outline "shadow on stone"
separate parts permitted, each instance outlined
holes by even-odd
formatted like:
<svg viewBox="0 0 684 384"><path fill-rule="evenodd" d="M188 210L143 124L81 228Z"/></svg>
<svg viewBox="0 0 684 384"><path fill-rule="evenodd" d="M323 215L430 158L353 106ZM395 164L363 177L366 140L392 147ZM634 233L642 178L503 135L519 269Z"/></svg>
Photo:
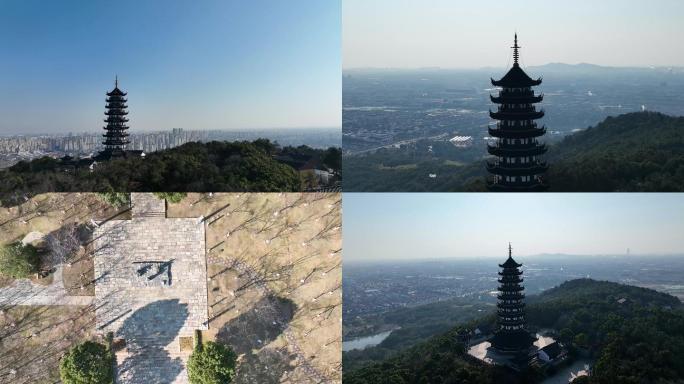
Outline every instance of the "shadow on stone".
<svg viewBox="0 0 684 384"><path fill-rule="evenodd" d="M187 304L180 304L178 299L153 302L141 308L128 317L114 336L125 339L129 355L119 366L117 370L118 381L128 383L170 383L183 371L183 364L179 358L172 359L169 354L164 348L175 339L189 314Z"/></svg>
<svg viewBox="0 0 684 384"><path fill-rule="evenodd" d="M276 384L281 383L283 374L292 370L292 363L295 359L295 355L288 352L286 348L265 348L254 354L249 354L244 356L239 367L235 380L235 384Z"/></svg>
<svg viewBox="0 0 684 384"><path fill-rule="evenodd" d="M251 307L249 311L243 314L224 325L217 334L217 340L222 343L231 346L238 355L244 354L235 383L279 383L283 374L292 369L291 361L295 358L284 349L262 348L278 337L286 329L296 310L296 306L291 300L273 296L269 296L261 299Z"/></svg>

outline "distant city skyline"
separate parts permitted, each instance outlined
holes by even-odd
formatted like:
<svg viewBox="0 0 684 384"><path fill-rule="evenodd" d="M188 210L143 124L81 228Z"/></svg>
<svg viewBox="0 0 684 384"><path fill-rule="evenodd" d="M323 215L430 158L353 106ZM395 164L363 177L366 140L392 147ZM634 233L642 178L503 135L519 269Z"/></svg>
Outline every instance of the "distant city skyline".
<svg viewBox="0 0 684 384"><path fill-rule="evenodd" d="M31 0L8 0L0 3L0 121L0 135L100 131L104 125L105 93L114 87L114 77L118 75L120 88L128 92L131 132L159 131L179 127L191 130L230 130L340 127L341 123L341 25L341 1L302 0L295 2L272 0L237 2L210 0L200 2L132 0L114 2L69 0L54 2Z"/></svg>
<svg viewBox="0 0 684 384"><path fill-rule="evenodd" d="M684 12L684 3L676 0L662 0L648 3L631 0L552 2L540 0L523 0L512 3L489 0L476 2L445 0L377 0L373 1L345 0L342 5L343 33L343 68L418 68L425 67L462 68L503 67L512 64L511 49L514 31L518 33L521 47L521 64L525 66L542 65L550 63L587 63L606 66L630 67L667 66L684 66L684 51L673 48L683 44L684 27L681 23L681 16Z"/></svg>
<svg viewBox="0 0 684 384"><path fill-rule="evenodd" d="M344 261L423 260L488 257L506 259L508 242L512 243L514 256L522 257L541 254L600 255L624 255L629 247L631 255L659 254L663 255L684 253L684 219L684 197L679 194L620 193L599 194L496 194L462 193L344 193Z"/></svg>

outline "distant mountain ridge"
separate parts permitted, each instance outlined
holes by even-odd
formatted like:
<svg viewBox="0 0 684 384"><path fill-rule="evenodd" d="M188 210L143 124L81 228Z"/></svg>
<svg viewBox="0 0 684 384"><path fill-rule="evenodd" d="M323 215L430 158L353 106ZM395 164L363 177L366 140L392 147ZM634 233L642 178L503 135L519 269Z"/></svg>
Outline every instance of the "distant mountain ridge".
<svg viewBox="0 0 684 384"><path fill-rule="evenodd" d="M528 300L527 314L528 322L532 327L556 329L573 351L580 344L595 362L590 377L582 383L628 383L681 382L684 378L684 318L684 305L675 297L648 289L615 283L578 278L562 284ZM350 372L345 372L344 381L351 384L382 383L404 384L411 383L527 383L541 381L540 373L533 370L522 374L515 374L503 368L478 364L465 354L463 346L458 340L459 329L487 323L494 325L495 317L491 315L473 322L457 326L450 331L398 353L387 359Z"/></svg>

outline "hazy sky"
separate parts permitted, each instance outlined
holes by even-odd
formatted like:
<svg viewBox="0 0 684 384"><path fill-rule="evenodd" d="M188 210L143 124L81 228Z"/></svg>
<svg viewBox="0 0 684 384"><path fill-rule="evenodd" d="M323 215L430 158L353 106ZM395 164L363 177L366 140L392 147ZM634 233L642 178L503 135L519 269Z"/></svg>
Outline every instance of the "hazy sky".
<svg viewBox="0 0 684 384"><path fill-rule="evenodd" d="M115 74L119 75L121 88L128 92L132 131L170 129L175 126L190 129L230 129L296 127L339 127L341 123L341 52L341 4L334 0L261 0L239 1L213 0L192 1L178 0L58 0L1 0L0 5L0 134L96 130L103 128L105 93L113 88Z"/></svg>
<svg viewBox="0 0 684 384"><path fill-rule="evenodd" d="M349 261L390 259L449 258L470 257L506 257L508 242L512 242L515 255L530 255L543 253L590 254L625 254L628 247L632 254L663 254L684 253L684 194L625 194L615 193L593 194L475 194L453 193L432 194L422 193L403 194L397 193L345 193L343 201L344 221L344 260Z"/></svg>
<svg viewBox="0 0 684 384"><path fill-rule="evenodd" d="M344 0L342 6L343 32L343 68L372 67L387 67L400 68L423 67L467 68L488 66L503 67L509 62L514 31L518 30L523 65L539 65L551 62L586 63L615 66L684 66L684 22L684 0L584 0L562 1L534 0L500 1L492 0Z"/></svg>

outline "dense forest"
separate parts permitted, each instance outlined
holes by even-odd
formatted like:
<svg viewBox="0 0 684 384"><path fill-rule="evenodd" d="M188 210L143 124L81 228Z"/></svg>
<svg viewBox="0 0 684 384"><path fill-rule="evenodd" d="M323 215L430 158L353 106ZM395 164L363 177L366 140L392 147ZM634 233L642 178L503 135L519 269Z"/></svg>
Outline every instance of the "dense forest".
<svg viewBox="0 0 684 384"><path fill-rule="evenodd" d="M639 112L610 117L597 125L568 136L559 142L550 144L547 156L550 168L545 177L551 187L551 191L684 191L684 117L673 117L653 112ZM440 152L429 152L423 149L428 143L418 142L413 148L383 149L371 154L345 157L345 191L486 191L485 179L486 175L484 160L485 151L481 148L480 160L473 161L473 147L466 150L441 148Z"/></svg>
<svg viewBox="0 0 684 384"><path fill-rule="evenodd" d="M339 177L341 165L341 152L339 148L315 149L306 146L294 147L281 147L263 138L252 142L228 142L188 143L172 149L149 153L144 157L131 157L98 162L91 171L89 162L73 165L74 161L45 157L28 162L22 161L7 169L0 170L0 196L4 202L30 195L46 192L110 192L153 191L196 192L219 191L298 191L312 187L298 170L307 164L332 169Z"/></svg>
<svg viewBox="0 0 684 384"><path fill-rule="evenodd" d="M582 352L589 355L595 361L590 379L583 379L583 383L633 383L680 382L684 380L684 317L683 304L675 297L648 289L587 279L569 281L528 300L527 315L530 328L553 328L559 332L558 338L571 346L571 354ZM533 370L517 375L501 367L486 366L474 361L465 352L464 345L458 341L457 334L460 329L484 322L495 322L494 316L490 315L479 320L462 325L398 353L380 362L371 363L359 369L347 371L345 366L344 382L354 384L387 383L489 383L506 382L511 383L534 382L542 376Z"/></svg>

